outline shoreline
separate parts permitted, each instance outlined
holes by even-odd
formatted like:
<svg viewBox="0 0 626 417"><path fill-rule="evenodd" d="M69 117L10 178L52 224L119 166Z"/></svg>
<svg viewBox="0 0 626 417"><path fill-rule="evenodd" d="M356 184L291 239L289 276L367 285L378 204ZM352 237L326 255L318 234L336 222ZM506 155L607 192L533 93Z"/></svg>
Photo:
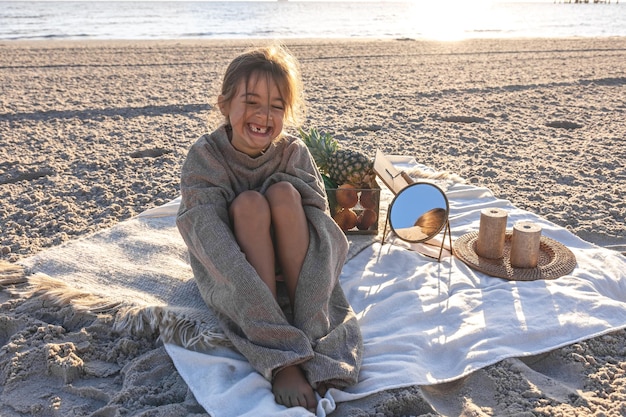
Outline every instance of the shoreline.
<svg viewBox="0 0 626 417"><path fill-rule="evenodd" d="M534 42L541 43L568 42L577 41L585 43L594 42L601 42L622 41L626 40L626 36L612 35L610 36L574 36L552 37L507 37L497 38L483 37L447 40L441 40L425 38L399 37L351 37L343 38L339 37L301 38L265 38L261 37L235 38L176 38L150 39L145 38L131 39L115 38L103 39L0 39L0 47L30 47L37 46L52 49L57 47L64 48L71 46L89 46L93 47L114 46L141 46L170 45L182 44L188 46L202 46L217 47L227 45L243 46L254 45L264 45L274 43L279 43L287 46L300 44L311 45L331 43L333 44L409 42L431 44L494 43L530 43Z"/></svg>
<svg viewBox="0 0 626 417"><path fill-rule="evenodd" d="M7 44L22 44L22 45L47 43L52 45L90 43L113 43L122 44L145 43L160 43L213 44L218 45L226 43L236 43L245 44L251 42L255 44L265 44L273 42L279 42L284 44L303 43L309 44L323 42L343 43L358 42L388 42L401 41L437 43L486 42L511 41L515 42L524 41L567 41L571 40L594 41L626 39L626 35L572 35L568 36L521 36L499 37L470 37L450 39L442 39L423 37L376 36L366 37L353 36L349 37L281 37L241 37L237 38L194 37L168 38L45 38L28 38L0 39L0 45Z"/></svg>
<svg viewBox="0 0 626 417"><path fill-rule="evenodd" d="M598 245L626 244L626 168L626 103L626 38L475 40L447 42L407 40L351 41L318 39L284 42L301 62L308 110L304 126L332 133L344 147L357 148L373 156L377 148L387 154L409 155L437 170L454 173L523 209L537 214ZM0 201L0 261L16 262L52 247L109 227L177 197L180 168L189 147L202 134L212 129L222 118L211 109L224 67L244 48L267 41L80 41L68 43L55 41L0 42ZM113 414L206 415L190 393L163 348L152 336L122 336L94 318L36 297L20 297L0 291L3 379L0 385L0 413L4 416ZM569 416L620 413L626 403L626 334L623 330L562 348L538 358L526 358L532 370L521 367L519 360L507 360L481 370L464 379L439 386L393 390L356 402L342 403L336 415L434 415L433 403L448 410L481 416L526 413ZM49 346L75 342L79 356L97 360L98 367L69 384L46 368ZM60 353L52 358L62 364Z"/></svg>

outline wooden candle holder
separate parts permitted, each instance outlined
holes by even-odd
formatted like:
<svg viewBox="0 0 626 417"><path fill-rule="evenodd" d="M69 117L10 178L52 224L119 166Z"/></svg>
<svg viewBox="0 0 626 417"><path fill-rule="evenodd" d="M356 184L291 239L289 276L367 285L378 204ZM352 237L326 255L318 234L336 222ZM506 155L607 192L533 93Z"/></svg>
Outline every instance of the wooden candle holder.
<svg viewBox="0 0 626 417"><path fill-rule="evenodd" d="M490 259L498 259L503 258L506 233L506 229L508 214L506 210L495 208L488 208L481 211L478 237L476 243L476 252L479 256Z"/></svg>
<svg viewBox="0 0 626 417"><path fill-rule="evenodd" d="M514 225L511 241L510 262L512 266L520 268L533 268L537 266L539 257L541 234L541 227L531 222L519 222Z"/></svg>

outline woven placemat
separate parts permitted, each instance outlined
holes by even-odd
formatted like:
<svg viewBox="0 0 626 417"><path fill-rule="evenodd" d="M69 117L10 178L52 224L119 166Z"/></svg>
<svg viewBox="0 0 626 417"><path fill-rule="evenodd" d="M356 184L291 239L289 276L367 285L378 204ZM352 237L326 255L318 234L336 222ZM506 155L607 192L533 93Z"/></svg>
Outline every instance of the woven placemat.
<svg viewBox="0 0 626 417"><path fill-rule="evenodd" d="M472 268L489 275L510 280L529 281L543 279L547 280L554 279L572 272L576 265L576 260L574 254L566 246L552 239L542 236L540 240L540 250L537 267L531 268L518 268L511 265L510 260L510 255L512 232L506 234L503 257L499 259L490 259L479 256L476 252L476 241L478 237L478 232L471 232L462 236L455 241L453 246L455 255L466 264Z"/></svg>

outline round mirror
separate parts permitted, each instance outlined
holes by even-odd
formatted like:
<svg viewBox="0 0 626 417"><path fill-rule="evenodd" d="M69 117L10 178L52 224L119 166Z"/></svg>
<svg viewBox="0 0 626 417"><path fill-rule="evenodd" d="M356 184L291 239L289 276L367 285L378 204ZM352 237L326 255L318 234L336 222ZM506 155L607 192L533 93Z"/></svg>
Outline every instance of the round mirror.
<svg viewBox="0 0 626 417"><path fill-rule="evenodd" d="M406 241L415 243L429 240L439 234L447 223L449 212L448 200L443 191L435 185L430 183L413 183L400 191L394 198L390 205L389 212L389 221L391 229L400 238Z"/></svg>

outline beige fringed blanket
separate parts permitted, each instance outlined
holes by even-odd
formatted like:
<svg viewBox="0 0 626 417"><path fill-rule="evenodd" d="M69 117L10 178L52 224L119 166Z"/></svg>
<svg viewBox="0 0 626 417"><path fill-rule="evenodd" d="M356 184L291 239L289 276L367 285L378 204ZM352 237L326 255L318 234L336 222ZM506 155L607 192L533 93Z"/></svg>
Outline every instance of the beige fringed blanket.
<svg viewBox="0 0 626 417"><path fill-rule="evenodd" d="M0 264L0 285L29 284L13 290L32 295L38 295L59 305L72 304L77 310L111 316L115 330L133 332L152 332L166 342L201 351L214 346L230 346L213 313L206 306L197 289L190 266L186 247L175 224L175 215L179 203L178 199L163 206L147 211L136 217L89 236L49 249L15 264ZM350 242L349 258L353 256L373 241L373 237L359 236Z"/></svg>
<svg viewBox="0 0 626 417"><path fill-rule="evenodd" d="M150 331L160 335L161 339L196 349L204 349L227 342L215 318L208 310L197 292L187 257L187 251L174 223L174 217L162 217L159 211L134 218L92 235L45 251L21 262L25 267L29 286L21 291L34 295L38 295L59 305L72 304L77 310L112 316L115 330L134 332Z"/></svg>

